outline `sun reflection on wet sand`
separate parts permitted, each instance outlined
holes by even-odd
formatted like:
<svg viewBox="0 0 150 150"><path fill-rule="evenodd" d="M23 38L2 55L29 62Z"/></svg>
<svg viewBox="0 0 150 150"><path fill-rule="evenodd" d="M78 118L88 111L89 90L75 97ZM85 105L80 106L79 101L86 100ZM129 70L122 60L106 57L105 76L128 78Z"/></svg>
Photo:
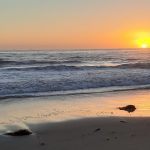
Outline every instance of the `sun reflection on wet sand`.
<svg viewBox="0 0 150 150"><path fill-rule="evenodd" d="M49 122L57 121L61 121L71 119L91 117L96 117L119 116L125 116L129 117L130 116L128 112L122 111L116 108L119 107L125 106L131 104L132 104L136 106L136 111L131 114L132 117L139 116L141 117L150 116L150 90L145 90L141 91L131 91L117 92L103 93L86 95L59 96L55 97L43 98L29 98L23 101L19 102L19 99L14 103L9 102L5 104L2 103L0 107L1 107L0 112L1 113L0 120L0 125L19 122L37 122L51 121Z"/></svg>

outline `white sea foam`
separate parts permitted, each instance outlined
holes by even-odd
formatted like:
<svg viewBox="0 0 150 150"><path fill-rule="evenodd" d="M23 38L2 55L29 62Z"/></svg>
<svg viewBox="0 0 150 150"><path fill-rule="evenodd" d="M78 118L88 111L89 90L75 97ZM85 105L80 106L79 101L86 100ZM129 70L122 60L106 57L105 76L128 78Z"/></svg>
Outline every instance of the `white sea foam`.
<svg viewBox="0 0 150 150"><path fill-rule="evenodd" d="M85 51L49 52L45 51L37 52L6 52L0 53L0 98L2 99L12 97L37 96L48 95L71 94L89 92L100 92L116 90L147 88L149 88L150 82L150 51L143 52L138 50L102 50L98 51Z"/></svg>

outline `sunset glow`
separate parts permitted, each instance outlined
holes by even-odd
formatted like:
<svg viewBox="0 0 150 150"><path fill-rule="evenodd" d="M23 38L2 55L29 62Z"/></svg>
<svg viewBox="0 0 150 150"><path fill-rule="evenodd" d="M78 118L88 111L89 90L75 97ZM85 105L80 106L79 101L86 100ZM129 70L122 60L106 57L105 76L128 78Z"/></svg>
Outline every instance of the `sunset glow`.
<svg viewBox="0 0 150 150"><path fill-rule="evenodd" d="M0 16L1 20L0 43L0 49L51 49L56 48L60 49L67 48L71 49L78 48L144 48L149 47L150 43L149 27L150 25L150 9L149 11L150 1L148 0L92 0L82 0L70 1L64 0L60 1L56 0L43 1L39 0L27 0L23 1L15 0L9 2L9 3L5 0L0 0L0 7L1 11Z"/></svg>
<svg viewBox="0 0 150 150"><path fill-rule="evenodd" d="M150 34L147 32L141 32L137 33L135 38L135 42L140 49L140 47L143 48L148 48L148 47L150 44Z"/></svg>

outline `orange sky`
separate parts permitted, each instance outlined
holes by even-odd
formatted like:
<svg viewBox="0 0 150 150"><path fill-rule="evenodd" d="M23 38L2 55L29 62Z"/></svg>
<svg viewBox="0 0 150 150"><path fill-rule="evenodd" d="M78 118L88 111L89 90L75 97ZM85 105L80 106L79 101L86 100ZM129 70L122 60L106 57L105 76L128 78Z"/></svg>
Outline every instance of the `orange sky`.
<svg viewBox="0 0 150 150"><path fill-rule="evenodd" d="M141 47L145 44L149 48L150 40L150 10L149 8L150 4L150 0L82 0L71 1L67 0L61 0L61 2L57 0L47 0L43 1L39 0L29 0L23 1L17 0L13 0L13 2L6 2L9 0L1 0L0 5L1 12L0 17L1 21L0 26L1 26L0 33L0 49L34 49L73 48L71 49L78 48L130 48Z"/></svg>

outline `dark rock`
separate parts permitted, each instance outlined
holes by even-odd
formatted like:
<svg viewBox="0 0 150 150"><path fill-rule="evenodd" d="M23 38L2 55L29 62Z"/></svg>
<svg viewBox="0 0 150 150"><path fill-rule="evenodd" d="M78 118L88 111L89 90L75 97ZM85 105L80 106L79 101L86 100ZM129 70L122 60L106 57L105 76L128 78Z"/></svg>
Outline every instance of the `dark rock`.
<svg viewBox="0 0 150 150"><path fill-rule="evenodd" d="M16 136L24 136L32 134L33 133L29 130L25 129L20 129L20 130L13 132L6 133L5 135Z"/></svg>
<svg viewBox="0 0 150 150"><path fill-rule="evenodd" d="M96 132L97 132L101 130L102 129L98 128L93 131Z"/></svg>
<svg viewBox="0 0 150 150"><path fill-rule="evenodd" d="M122 123L128 123L125 121L119 121Z"/></svg>
<svg viewBox="0 0 150 150"><path fill-rule="evenodd" d="M40 145L43 146L46 144L43 142L41 142Z"/></svg>

